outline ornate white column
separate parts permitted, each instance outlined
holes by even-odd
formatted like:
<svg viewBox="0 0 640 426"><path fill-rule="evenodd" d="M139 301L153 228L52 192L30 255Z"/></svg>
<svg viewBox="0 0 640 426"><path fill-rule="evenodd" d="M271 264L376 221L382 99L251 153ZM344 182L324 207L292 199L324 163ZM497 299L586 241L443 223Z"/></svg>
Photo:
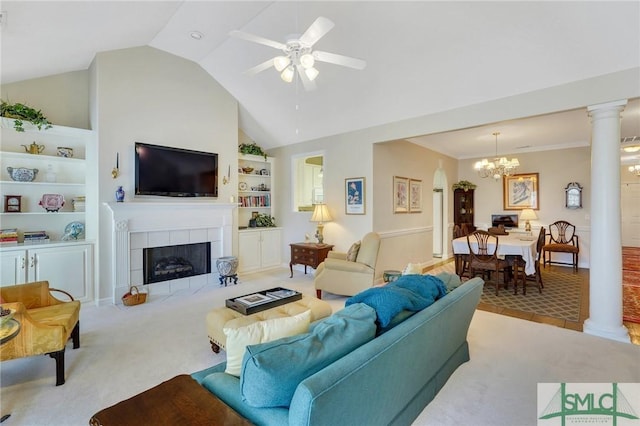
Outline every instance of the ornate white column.
<svg viewBox="0 0 640 426"><path fill-rule="evenodd" d="M591 240L590 273L590 302L589 317L584 323L583 329L585 333L630 343L628 331L622 323L622 260L621 237L620 164L620 113L628 102L625 100L588 107L592 130L591 153Z"/></svg>

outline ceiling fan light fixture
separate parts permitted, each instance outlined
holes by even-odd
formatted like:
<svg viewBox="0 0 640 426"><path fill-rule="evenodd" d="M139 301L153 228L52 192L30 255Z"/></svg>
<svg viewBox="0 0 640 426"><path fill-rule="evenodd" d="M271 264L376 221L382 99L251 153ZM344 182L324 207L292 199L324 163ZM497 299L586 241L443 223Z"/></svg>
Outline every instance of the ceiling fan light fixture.
<svg viewBox="0 0 640 426"><path fill-rule="evenodd" d="M282 80L290 84L293 80L294 74L294 70L293 66L289 65L284 69L280 75Z"/></svg>
<svg viewBox="0 0 640 426"><path fill-rule="evenodd" d="M304 54L300 57L300 63L305 69L309 69L313 67L315 63L315 60L312 54L308 53Z"/></svg>
<svg viewBox="0 0 640 426"><path fill-rule="evenodd" d="M314 81L317 76L319 75L319 71L316 69L312 67L304 70L307 77L310 81Z"/></svg>
<svg viewBox="0 0 640 426"><path fill-rule="evenodd" d="M634 146L629 146L623 147L623 151L629 153L634 153L640 151L640 145L632 145Z"/></svg>
<svg viewBox="0 0 640 426"><path fill-rule="evenodd" d="M278 56L273 59L274 66L275 68L278 72L282 72L290 63L291 62L289 58L284 56Z"/></svg>

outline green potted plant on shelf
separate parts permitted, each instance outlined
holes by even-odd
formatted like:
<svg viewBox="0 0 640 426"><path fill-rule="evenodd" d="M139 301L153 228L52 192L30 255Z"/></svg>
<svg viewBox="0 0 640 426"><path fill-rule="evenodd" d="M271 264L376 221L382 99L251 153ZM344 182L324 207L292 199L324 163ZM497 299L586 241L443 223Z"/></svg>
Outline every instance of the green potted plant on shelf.
<svg viewBox="0 0 640 426"><path fill-rule="evenodd" d="M255 219L256 221L256 226L259 227L274 227L276 226L275 221L275 217L271 216L267 214L258 214Z"/></svg>
<svg viewBox="0 0 640 426"><path fill-rule="evenodd" d="M2 99L0 107L0 116L14 119L14 129L18 132L24 132L24 121L30 122L38 128L39 130L52 128L52 124L47 119L40 110L37 110L24 104L18 103L11 104L3 100Z"/></svg>
<svg viewBox="0 0 640 426"><path fill-rule="evenodd" d="M243 154L259 155L264 157L265 161L267 158L267 156L263 149L254 142L252 143L243 143L239 145L239 152Z"/></svg>
<svg viewBox="0 0 640 426"><path fill-rule="evenodd" d="M465 192L471 189L474 189L478 186L466 180L462 180L452 185L452 189L455 191L457 189L463 189Z"/></svg>

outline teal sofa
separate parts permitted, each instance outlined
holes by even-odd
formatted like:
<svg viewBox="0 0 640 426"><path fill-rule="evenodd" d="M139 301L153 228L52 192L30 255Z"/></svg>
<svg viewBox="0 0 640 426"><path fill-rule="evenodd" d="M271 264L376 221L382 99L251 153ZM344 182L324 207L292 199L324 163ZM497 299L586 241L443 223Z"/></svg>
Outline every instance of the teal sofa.
<svg viewBox="0 0 640 426"><path fill-rule="evenodd" d="M458 366L470 359L467 337L468 328L481 295L484 282L479 278L474 278L451 290L448 294L425 309L414 314L348 353L298 384L289 407L275 407L261 408L253 407L244 402L240 390L241 382L239 378L224 373L226 362L192 374L194 379L243 416L256 425L409 425L435 396Z"/></svg>

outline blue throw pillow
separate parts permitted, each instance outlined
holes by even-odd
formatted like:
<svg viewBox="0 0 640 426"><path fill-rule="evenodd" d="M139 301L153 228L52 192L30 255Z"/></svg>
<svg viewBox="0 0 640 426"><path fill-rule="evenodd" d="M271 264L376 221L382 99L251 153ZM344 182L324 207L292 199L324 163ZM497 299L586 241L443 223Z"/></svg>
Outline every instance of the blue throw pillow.
<svg viewBox="0 0 640 426"><path fill-rule="evenodd" d="M240 376L240 388L243 401L252 407L288 407L299 383L375 337L376 329L375 321L376 315L373 309L363 304L355 304L341 310L316 324L309 333L280 339L266 343L247 346Z"/></svg>

